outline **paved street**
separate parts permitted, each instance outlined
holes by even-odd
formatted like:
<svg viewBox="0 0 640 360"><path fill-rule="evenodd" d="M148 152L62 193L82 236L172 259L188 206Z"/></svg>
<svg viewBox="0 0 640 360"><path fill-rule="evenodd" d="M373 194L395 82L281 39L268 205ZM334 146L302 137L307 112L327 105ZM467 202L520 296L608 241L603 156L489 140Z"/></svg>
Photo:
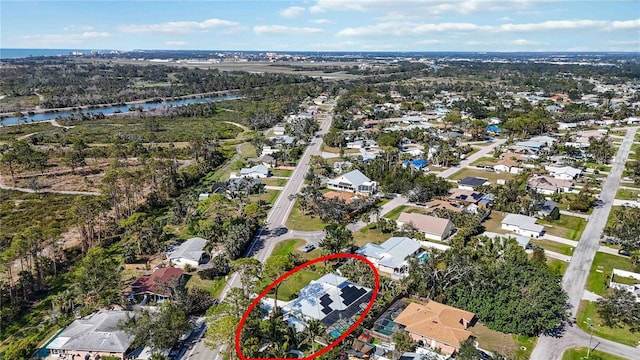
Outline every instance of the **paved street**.
<svg viewBox="0 0 640 360"><path fill-rule="evenodd" d="M317 238L317 234L311 234L289 231L284 226L293 206L295 201L289 200L289 196L299 193L304 183L304 179L309 169L309 160L312 155L321 155L322 138L314 137L301 158L292 174L271 209L266 219L266 228L260 230L247 252L245 256L251 256L263 262L269 257L273 250L275 244L283 240L292 238L296 235L306 238L306 235L311 235L311 238ZM198 360L221 360L220 348L213 350L204 345L204 336L194 346L192 350L184 355L181 359ZM220 295L220 300L224 299L231 288L241 286L238 274L234 273L228 280ZM323 135L327 133L331 125L332 117L331 110L325 112L325 118L321 121L319 134Z"/></svg>
<svg viewBox="0 0 640 360"><path fill-rule="evenodd" d="M481 147L478 152L471 155L467 158L461 161L459 167L452 167L441 172L437 174L440 177L447 178L454 174L462 168L469 167L471 163L481 158L481 157L490 156L495 147L503 144L507 139L495 139L492 143L486 146Z"/></svg>
<svg viewBox="0 0 640 360"><path fill-rule="evenodd" d="M563 278L562 284L569 297L571 316L576 317L578 308L595 254L598 250L600 238L608 217L620 180L637 128L629 128L621 146L612 163L612 168L602 189L600 197L605 203L602 207L595 208L585 229ZM534 360L541 360L560 359L564 350L573 346L572 339L565 336L558 338L544 336L540 337L531 357ZM611 354L618 354L612 344ZM636 350L636 356L631 358L640 358L640 351ZM581 331L578 329L568 328L574 332ZM624 345L618 345L619 349L624 349ZM588 346L583 341L580 346ZM568 330L567 334L571 334Z"/></svg>

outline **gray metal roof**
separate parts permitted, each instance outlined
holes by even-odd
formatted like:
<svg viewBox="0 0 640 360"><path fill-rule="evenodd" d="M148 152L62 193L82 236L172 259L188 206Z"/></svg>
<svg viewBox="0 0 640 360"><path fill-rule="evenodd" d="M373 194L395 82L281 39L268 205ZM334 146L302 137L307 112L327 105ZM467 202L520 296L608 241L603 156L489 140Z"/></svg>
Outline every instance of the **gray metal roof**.
<svg viewBox="0 0 640 360"><path fill-rule="evenodd" d="M107 352L125 353L134 339L123 331L118 329L118 322L126 318L127 311L116 311L102 310L85 318L76 320L72 323L62 332L58 335L54 341L47 345L47 349L59 350Z"/></svg>
<svg viewBox="0 0 640 360"><path fill-rule="evenodd" d="M368 257L378 259L378 263L381 265L392 268L396 268L402 265L402 264L408 256L416 252L421 246L419 242L407 237L393 237L379 245L369 243L357 250L356 253Z"/></svg>
<svg viewBox="0 0 640 360"><path fill-rule="evenodd" d="M204 252L204 249L207 243L206 239L195 237L196 238L191 238L180 244L178 248L174 251L168 255L168 259L175 259L182 258L198 262Z"/></svg>
<svg viewBox="0 0 640 360"><path fill-rule="evenodd" d="M262 174L267 175L269 174L269 170L265 165L261 164L248 168L244 168L240 170L240 174L245 175L254 173L258 173Z"/></svg>
<svg viewBox="0 0 640 360"><path fill-rule="evenodd" d="M536 232L541 232L544 230L544 226L536 224L536 220L535 218L519 214L507 214L503 220L502 224L512 225L517 226L522 229L531 231Z"/></svg>
<svg viewBox="0 0 640 360"><path fill-rule="evenodd" d="M344 183L345 181L349 183L356 189L363 184L372 181L358 170L353 170L337 178L330 180L328 184L333 184Z"/></svg>

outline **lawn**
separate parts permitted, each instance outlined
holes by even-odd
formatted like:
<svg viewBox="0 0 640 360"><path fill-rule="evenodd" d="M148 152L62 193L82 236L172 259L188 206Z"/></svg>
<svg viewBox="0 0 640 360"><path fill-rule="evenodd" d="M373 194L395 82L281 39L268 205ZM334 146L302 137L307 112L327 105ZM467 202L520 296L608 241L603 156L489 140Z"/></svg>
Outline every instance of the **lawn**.
<svg viewBox="0 0 640 360"><path fill-rule="evenodd" d="M477 160L476 160L469 165L475 166L480 164L489 163L494 164L499 160L493 157L488 157L484 156L486 157L482 157Z"/></svg>
<svg viewBox="0 0 640 360"><path fill-rule="evenodd" d="M589 349L582 347L580 348L575 348L566 350L563 354L562 360L579 360L587 358L587 353ZM606 353L596 350L590 352L590 355L602 360L627 360L624 358L620 357Z"/></svg>
<svg viewBox="0 0 640 360"><path fill-rule="evenodd" d="M372 243L379 244L383 242L392 237L392 233L383 233L377 229L376 225L375 223L365 227L358 231L353 233L354 243L356 246L361 247L368 243Z"/></svg>
<svg viewBox="0 0 640 360"><path fill-rule="evenodd" d="M605 295L607 290L607 285L613 268L630 271L634 271L630 259L628 258L615 255L597 252L594 258L593 262L587 282L587 289L599 295Z"/></svg>
<svg viewBox="0 0 640 360"><path fill-rule="evenodd" d="M463 179L467 177L472 177L485 178L494 184L498 182L496 181L499 179L509 180L514 178L516 176L513 174L505 173L501 173L491 172L483 170L469 169L465 168L453 174L449 179L455 180L459 180Z"/></svg>
<svg viewBox="0 0 640 360"><path fill-rule="evenodd" d="M305 245L306 241L302 239L291 239L293 240L288 240L280 242L275 245L271 256L279 256L288 254L293 253L294 249L296 249Z"/></svg>
<svg viewBox="0 0 640 360"><path fill-rule="evenodd" d="M552 273L556 274L560 276L563 276L568 266L568 262L556 259L550 258L548 256L547 260L547 264Z"/></svg>
<svg viewBox="0 0 640 360"><path fill-rule="evenodd" d="M292 175L293 171L294 170L280 169L271 169L271 172L273 176L289 177Z"/></svg>
<svg viewBox="0 0 640 360"><path fill-rule="evenodd" d="M509 232L501 228L501 223L504 218L504 215L501 215L499 212L493 211L490 215L482 224L486 230L486 231L500 233L505 234Z"/></svg>
<svg viewBox="0 0 640 360"><path fill-rule="evenodd" d="M628 327L612 328L605 326L602 319L597 312L597 306L595 302L593 302L582 300L580 304L577 317L577 325L586 332L590 332L587 319L590 318L593 326L593 335L597 336L630 346L638 346L638 342L640 342L640 333L632 333Z"/></svg>
<svg viewBox="0 0 640 360"><path fill-rule="evenodd" d="M537 224L545 225L545 231L550 234L571 240L577 241L579 240L586 225L586 221L582 218L565 215L560 215L559 220L551 220L539 219Z"/></svg>
<svg viewBox="0 0 640 360"><path fill-rule="evenodd" d="M274 204L280 192L280 190L264 190L259 194L255 194L250 196L250 201L255 201L262 200L272 205Z"/></svg>
<svg viewBox="0 0 640 360"><path fill-rule="evenodd" d="M224 287L225 283L225 277L218 277L212 280L205 280L201 279L199 275L195 274L186 274L185 276L190 278L187 280L186 287L189 288L198 288L203 289L208 291L212 296L217 298Z"/></svg>
<svg viewBox="0 0 640 360"><path fill-rule="evenodd" d="M414 206L403 205L394 209L387 213L384 217L388 219L395 220L397 220L401 212L414 213L427 214L427 211L423 208L416 207Z"/></svg>
<svg viewBox="0 0 640 360"><path fill-rule="evenodd" d="M269 186L283 186L287 183L288 179L273 178L265 178L261 179L261 181L264 185Z"/></svg>
<svg viewBox="0 0 640 360"><path fill-rule="evenodd" d="M573 247L568 245L549 240L543 239L531 239L529 243L538 245L542 247L546 250L562 254L571 256L573 253Z"/></svg>
<svg viewBox="0 0 640 360"><path fill-rule="evenodd" d="M257 157L257 154L255 146L250 143L243 143L240 147L240 152L242 157L246 159L249 158L253 158Z"/></svg>
<svg viewBox="0 0 640 360"><path fill-rule="evenodd" d="M616 199L627 200L634 200L634 201L638 199L638 195L640 195L640 190L636 191L635 190L623 189L619 189L617 193L616 194Z"/></svg>
<svg viewBox="0 0 640 360"><path fill-rule="evenodd" d="M286 227L292 230L306 231L310 231L323 230L325 225L319 218L306 215L305 216L299 208L297 200L296 200L289 217L286 222Z"/></svg>
<svg viewBox="0 0 640 360"><path fill-rule="evenodd" d="M468 329L476 338L480 348L503 355L510 359L528 359L535 343L536 338L523 338L510 334L506 334L490 329L478 321L474 326ZM525 350L521 350L521 346L527 349Z"/></svg>
<svg viewBox="0 0 640 360"><path fill-rule="evenodd" d="M321 274L304 269L298 271L290 276L281 283L278 290L278 299L284 301L289 301L293 299L293 295L298 293L302 288L308 285L311 280L315 280L321 277ZM271 282L271 280L265 279L261 284L262 289L266 288ZM272 290L269 294L274 295L276 291Z"/></svg>

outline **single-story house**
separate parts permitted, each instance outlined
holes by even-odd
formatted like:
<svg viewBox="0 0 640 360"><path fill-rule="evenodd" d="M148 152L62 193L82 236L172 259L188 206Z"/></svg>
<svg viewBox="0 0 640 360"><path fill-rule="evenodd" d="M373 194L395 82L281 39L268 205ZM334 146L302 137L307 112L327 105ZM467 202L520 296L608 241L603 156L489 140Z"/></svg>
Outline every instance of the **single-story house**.
<svg viewBox="0 0 640 360"><path fill-rule="evenodd" d="M207 243L206 239L195 237L187 240L178 246L179 247L167 255L167 257L171 264L177 267L183 268L187 265L195 268L204 263L208 260L208 255L204 250Z"/></svg>
<svg viewBox="0 0 640 360"><path fill-rule="evenodd" d="M267 168L271 168L275 166L277 162L276 159L269 155L265 154L259 157L255 158L251 158L247 159L248 162L252 164L260 164L266 166Z"/></svg>
<svg viewBox="0 0 640 360"><path fill-rule="evenodd" d="M179 282L183 275L183 270L173 267L166 267L155 270L152 274L139 277L132 282L130 286L131 290L128 296L128 300L133 300L137 297L144 301L161 302L170 298L171 294L165 286L174 281Z"/></svg>
<svg viewBox="0 0 640 360"><path fill-rule="evenodd" d="M544 231L544 226L536 224L536 219L532 217L519 214L507 214L500 224L502 229L511 231L517 234L537 238L542 236Z"/></svg>
<svg viewBox="0 0 640 360"><path fill-rule="evenodd" d="M574 129L578 127L578 124L576 123L567 123L559 121L557 122L558 128L558 130L563 130Z"/></svg>
<svg viewBox="0 0 640 360"><path fill-rule="evenodd" d="M518 174L522 172L523 170L516 161L509 159L505 159L501 160L493 166L493 169L497 172L505 172L514 174Z"/></svg>
<svg viewBox="0 0 640 360"><path fill-rule="evenodd" d="M368 177L358 170L355 170L328 181L327 188L333 190L351 192L357 194L368 195L372 195L376 193L378 186L377 182L371 181Z"/></svg>
<svg viewBox="0 0 640 360"><path fill-rule="evenodd" d="M494 125L490 125L485 128L486 131L496 133L500 131L502 129L498 126Z"/></svg>
<svg viewBox="0 0 640 360"><path fill-rule="evenodd" d="M273 130L273 134L277 136L281 136L285 134L285 127L283 126L274 126Z"/></svg>
<svg viewBox="0 0 640 360"><path fill-rule="evenodd" d="M515 143L515 146L519 148L526 149L530 150L534 152L538 152L541 148L545 146L545 143L536 141L526 140L527 141L522 141Z"/></svg>
<svg viewBox="0 0 640 360"><path fill-rule="evenodd" d="M368 140L364 139L366 140L357 140L350 142L347 143L346 146L349 149L367 149L377 147L379 146L375 140Z"/></svg>
<svg viewBox="0 0 640 360"><path fill-rule="evenodd" d="M398 226L401 228L409 226L425 234L425 238L432 240L442 241L448 238L454 230L454 226L451 220L415 213L408 213L402 212L397 221Z"/></svg>
<svg viewBox="0 0 640 360"><path fill-rule="evenodd" d="M443 200L438 199L434 199L424 204L427 208L427 212L431 213L439 209L449 210L455 212L461 212L464 210L464 206L458 204Z"/></svg>
<svg viewBox="0 0 640 360"><path fill-rule="evenodd" d="M582 170L574 168L570 166L558 167L546 166L545 168L550 174L552 176L557 179L566 180L573 180L582 174Z"/></svg>
<svg viewBox="0 0 640 360"><path fill-rule="evenodd" d="M526 249L527 249L530 241L530 237L514 234L503 234L492 232L491 232L486 231L481 234L493 240L497 238L502 238L507 239L512 238L516 240L518 244L519 245Z"/></svg>
<svg viewBox="0 0 640 360"><path fill-rule="evenodd" d="M556 202L553 201L549 199L547 199L539 205L537 211L536 216L542 218L552 217L557 219L559 216L559 209Z"/></svg>
<svg viewBox="0 0 640 360"><path fill-rule="evenodd" d="M345 322L359 314L364 306L371 300L372 289L350 282L347 278L333 274L327 274L316 280L312 280L308 285L301 289L297 298L282 306L281 309L289 324L300 330L305 329L307 321L314 319L320 321L327 329L338 322Z"/></svg>
<svg viewBox="0 0 640 360"><path fill-rule="evenodd" d="M449 191L449 195L448 199L452 201L460 202L466 204L476 203L484 197L484 193L466 189L454 188Z"/></svg>
<svg viewBox="0 0 640 360"><path fill-rule="evenodd" d="M473 190L478 187L485 185L490 185L490 183L487 178L467 177L458 182L458 188L460 189Z"/></svg>
<svg viewBox="0 0 640 360"><path fill-rule="evenodd" d="M410 167L416 170L422 170L428 166L428 161L424 159L416 159L414 160L406 160L402 162L402 166L403 168Z"/></svg>
<svg viewBox="0 0 640 360"><path fill-rule="evenodd" d="M425 304L412 302L392 321L403 326L405 331L407 331L414 341L420 341L432 349L440 349L443 353L452 354L460 349L460 344L471 337L473 335L466 329L475 321L475 314L470 312L459 309L433 301L429 301Z"/></svg>
<svg viewBox="0 0 640 360"><path fill-rule="evenodd" d="M558 179L552 177L546 176L533 176L528 182L528 186L536 191L536 192L547 195L551 195L564 192L569 192L573 190L573 184L571 181Z"/></svg>
<svg viewBox="0 0 640 360"><path fill-rule="evenodd" d="M374 264L379 271L387 274L399 276L407 276L409 267L406 258L418 255L421 251L421 246L419 242L413 239L406 237L392 237L380 245L368 243L356 251L355 253L365 257Z"/></svg>
<svg viewBox="0 0 640 360"><path fill-rule="evenodd" d="M265 178L271 176L270 170L266 165L260 164L261 165L256 165L250 168L241 168L239 175L235 175L235 173L232 173L231 177L252 178L256 179L257 178Z"/></svg>
<svg viewBox="0 0 640 360"><path fill-rule="evenodd" d="M131 350L130 347L134 338L118 328L118 323L122 320L126 319L128 312L124 311L102 310L98 312L74 321L61 332L53 341L46 345L46 348L50 354L61 357L66 356L71 359L89 359L93 360L108 356L113 356L124 360Z"/></svg>

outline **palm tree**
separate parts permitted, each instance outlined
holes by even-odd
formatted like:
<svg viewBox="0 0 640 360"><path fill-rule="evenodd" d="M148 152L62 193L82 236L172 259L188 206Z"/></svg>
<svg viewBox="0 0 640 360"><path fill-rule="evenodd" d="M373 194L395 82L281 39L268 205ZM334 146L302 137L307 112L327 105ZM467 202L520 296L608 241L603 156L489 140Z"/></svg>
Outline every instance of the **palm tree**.
<svg viewBox="0 0 640 360"><path fill-rule="evenodd" d="M315 340L317 337L322 335L324 331L324 326L319 320L313 319L308 322L307 325L305 332L307 333L307 338L311 343L312 348L312 352L315 353Z"/></svg>

